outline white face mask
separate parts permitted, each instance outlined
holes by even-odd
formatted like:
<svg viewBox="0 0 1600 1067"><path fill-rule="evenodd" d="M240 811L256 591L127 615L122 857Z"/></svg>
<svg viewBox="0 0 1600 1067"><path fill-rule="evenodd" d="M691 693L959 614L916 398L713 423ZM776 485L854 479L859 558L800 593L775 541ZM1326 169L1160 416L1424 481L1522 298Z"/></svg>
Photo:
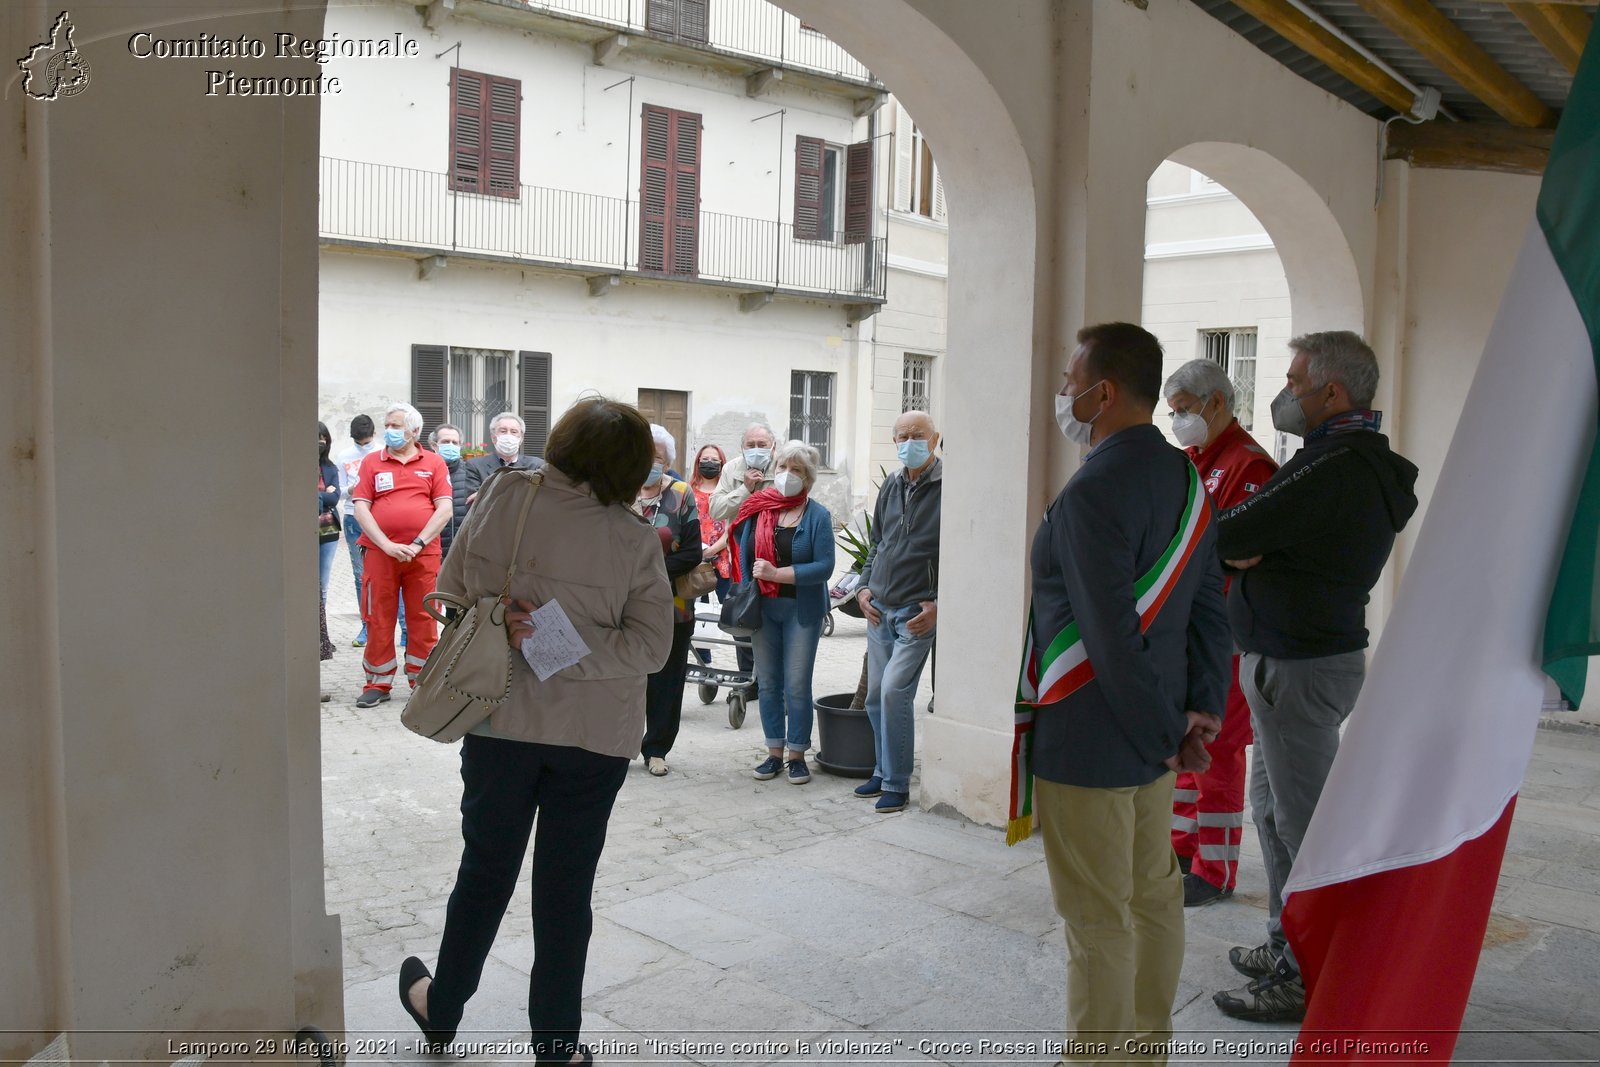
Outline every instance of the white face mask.
<svg viewBox="0 0 1600 1067"><path fill-rule="evenodd" d="M1091 442L1093 422L1099 417L1099 413L1092 419L1085 421L1078 419L1073 412L1074 403L1089 391L1104 383L1098 382L1076 395L1065 395L1057 394L1055 398L1055 413L1058 426L1065 437L1074 444L1087 445Z"/></svg>
<svg viewBox="0 0 1600 1067"><path fill-rule="evenodd" d="M1174 415L1172 419L1172 428L1174 435L1180 446L1187 448L1199 447L1204 444L1209 431L1208 423L1204 415L1204 405L1199 412L1187 412Z"/></svg>
<svg viewBox="0 0 1600 1067"><path fill-rule="evenodd" d="M783 497L793 497L799 494L803 488L802 478L792 472L786 470L778 473L773 480L773 488Z"/></svg>
<svg viewBox="0 0 1600 1067"><path fill-rule="evenodd" d="M520 452L522 443L520 435L503 433L495 436L495 448L500 455L508 458L516 456Z"/></svg>

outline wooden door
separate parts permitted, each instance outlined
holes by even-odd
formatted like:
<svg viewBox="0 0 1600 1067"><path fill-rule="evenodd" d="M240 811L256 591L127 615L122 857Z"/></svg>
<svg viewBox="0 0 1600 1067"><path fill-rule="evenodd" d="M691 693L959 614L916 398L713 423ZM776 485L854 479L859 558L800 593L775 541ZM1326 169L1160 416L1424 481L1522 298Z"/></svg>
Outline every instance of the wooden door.
<svg viewBox="0 0 1600 1067"><path fill-rule="evenodd" d="M686 456L688 392L648 389L639 389L638 407L649 422L663 426L674 438L677 461L673 467L684 474L684 465L693 458Z"/></svg>

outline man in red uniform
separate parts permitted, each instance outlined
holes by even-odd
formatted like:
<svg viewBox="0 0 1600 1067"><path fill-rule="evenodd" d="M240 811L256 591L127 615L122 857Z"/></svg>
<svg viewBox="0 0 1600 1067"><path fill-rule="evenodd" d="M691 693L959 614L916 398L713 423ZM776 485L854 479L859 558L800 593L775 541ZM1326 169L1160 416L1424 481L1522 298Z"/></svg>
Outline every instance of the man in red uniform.
<svg viewBox="0 0 1600 1067"><path fill-rule="evenodd" d="M424 595L434 592L442 556L437 535L452 516L453 500L448 468L440 456L417 446L424 421L418 411L408 404L393 404L384 416L384 449L365 455L350 494L362 534L358 541L364 560L361 613L370 637L363 656L365 687L355 706L366 709L388 700L398 665L393 637L402 591L409 633L405 671L412 684L437 640L436 624L423 608Z"/></svg>
<svg viewBox="0 0 1600 1067"><path fill-rule="evenodd" d="M1207 747L1212 757L1209 769L1202 774L1181 773L1175 782L1172 842L1184 874L1184 907L1202 906L1233 895L1243 829L1246 776L1245 747L1252 742L1250 710L1238 684L1238 657L1235 653L1222 730ZM1197 358L1180 367L1167 381L1162 391L1171 412L1173 433L1198 470L1218 511L1233 507L1262 488L1278 467L1234 417L1235 390L1225 371L1213 361Z"/></svg>

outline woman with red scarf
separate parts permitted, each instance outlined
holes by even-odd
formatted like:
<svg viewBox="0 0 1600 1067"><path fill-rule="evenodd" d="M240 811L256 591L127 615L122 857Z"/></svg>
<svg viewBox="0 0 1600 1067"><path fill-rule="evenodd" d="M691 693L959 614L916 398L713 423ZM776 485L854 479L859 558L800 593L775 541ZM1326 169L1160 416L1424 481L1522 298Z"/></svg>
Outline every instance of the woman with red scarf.
<svg viewBox="0 0 1600 1067"><path fill-rule="evenodd" d="M752 493L740 506L733 525L735 581L756 580L761 597L762 625L752 637L756 673L760 683L759 707L769 756L753 772L757 780L770 780L783 771L792 785L811 780L804 756L810 745L813 716L812 674L823 621L828 609L827 586L836 564L832 517L826 508L808 498L821 460L817 450L801 441L789 441L773 456L773 487Z"/></svg>

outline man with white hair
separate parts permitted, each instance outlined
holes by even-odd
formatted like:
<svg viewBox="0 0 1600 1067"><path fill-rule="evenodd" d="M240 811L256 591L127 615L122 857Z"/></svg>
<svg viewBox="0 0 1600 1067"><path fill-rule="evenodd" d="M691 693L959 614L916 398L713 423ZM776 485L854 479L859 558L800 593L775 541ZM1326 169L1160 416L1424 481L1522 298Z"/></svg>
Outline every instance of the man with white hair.
<svg viewBox="0 0 1600 1067"><path fill-rule="evenodd" d="M491 448L487 454L466 461L463 465L462 475L466 483L465 504L470 507L483 483L497 470L504 468L536 470L544 465L543 459L523 454L525 423L515 412L506 411L496 415L490 424Z"/></svg>
<svg viewBox="0 0 1600 1067"><path fill-rule="evenodd" d="M366 709L388 700L398 666L394 641L396 620L403 591L409 633L406 651L406 674L413 684L437 640L436 624L423 608L424 596L435 591L441 556L438 534L452 516L453 501L449 473L443 458L418 446L423 423L421 414L409 404L391 404L384 418L384 449L365 456L351 491L355 517L363 532L358 542L364 558L361 614L370 634L363 658L366 684L355 706Z"/></svg>
<svg viewBox="0 0 1600 1067"><path fill-rule="evenodd" d="M1181 772L1175 782L1172 842L1184 873L1184 907L1204 906L1234 895L1244 822L1246 774L1245 749L1252 739L1249 710L1238 684L1238 657L1234 654L1221 733L1206 746L1212 762L1205 772ZM1186 362L1166 382L1162 391L1171 414L1173 434L1198 471L1214 506L1226 511L1258 491L1278 469L1276 464L1234 417L1235 389L1220 365L1206 358Z"/></svg>
<svg viewBox="0 0 1600 1067"><path fill-rule="evenodd" d="M763 423L751 423L744 431L741 441L741 454L727 462L722 469L718 485L711 498L711 518L725 522L733 522L742 503L753 493L772 485L771 464L775 441L772 430Z"/></svg>
<svg viewBox="0 0 1600 1067"><path fill-rule="evenodd" d="M1253 496L1218 516L1217 552L1236 574L1228 594L1228 615L1239 656L1239 683L1251 709L1254 735L1249 795L1268 877L1269 938L1262 946L1236 946L1228 952L1232 967L1252 979L1245 987L1216 993L1212 999L1226 1015L1254 1021L1292 1021L1304 1018L1307 992L1281 923L1282 892L1338 749L1340 727L1352 709L1364 681L1367 601L1400 531L1416 509L1416 466L1392 451L1380 431L1381 412L1372 409L1380 371L1371 348L1354 332L1333 330L1292 339L1286 387L1272 403L1273 424L1279 431L1304 438L1304 446Z"/></svg>

